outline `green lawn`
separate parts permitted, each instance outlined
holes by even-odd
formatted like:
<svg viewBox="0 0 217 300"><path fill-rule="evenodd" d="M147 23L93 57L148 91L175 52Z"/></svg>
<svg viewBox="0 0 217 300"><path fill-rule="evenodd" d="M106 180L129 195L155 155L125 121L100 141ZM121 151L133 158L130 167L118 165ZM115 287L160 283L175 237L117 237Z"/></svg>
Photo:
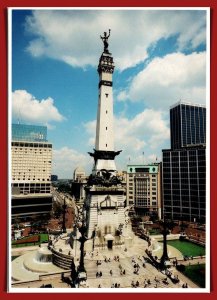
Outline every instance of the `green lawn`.
<svg viewBox="0 0 217 300"><path fill-rule="evenodd" d="M41 243L46 242L48 242L48 234L46 233L44 234L40 234L40 239Z"/></svg>
<svg viewBox="0 0 217 300"><path fill-rule="evenodd" d="M42 243L48 242L48 234L39 234L40 236L40 241L38 242L31 242L31 243L29 242L20 244L16 244L16 242L14 241L12 241L12 248L26 247L29 246L38 245ZM23 239L25 242L25 238ZM28 238L28 237L26 238L27 240Z"/></svg>
<svg viewBox="0 0 217 300"><path fill-rule="evenodd" d="M205 255L205 247L193 243L185 240L186 241L174 240L171 240L167 241L167 244L172 246L180 251L183 255L190 256L196 256Z"/></svg>
<svg viewBox="0 0 217 300"><path fill-rule="evenodd" d="M205 264L200 264L198 265L194 265L186 266L184 271L183 274L190 279L201 288L205 288Z"/></svg>
<svg viewBox="0 0 217 300"><path fill-rule="evenodd" d="M12 261L18 257L20 256L12 256L11 259Z"/></svg>
<svg viewBox="0 0 217 300"><path fill-rule="evenodd" d="M149 234L152 235L157 235L161 233L161 230L157 228L152 228L154 229L149 229Z"/></svg>

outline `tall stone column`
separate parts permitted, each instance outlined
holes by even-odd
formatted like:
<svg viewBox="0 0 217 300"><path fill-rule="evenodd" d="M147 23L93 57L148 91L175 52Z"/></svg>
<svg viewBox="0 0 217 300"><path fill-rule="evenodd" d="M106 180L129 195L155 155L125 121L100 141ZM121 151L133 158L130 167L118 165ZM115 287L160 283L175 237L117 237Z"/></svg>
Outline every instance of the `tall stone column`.
<svg viewBox="0 0 217 300"><path fill-rule="evenodd" d="M122 151L115 151L114 148L113 111L113 83L112 76L115 68L112 55L108 49L108 39L110 35L110 29L108 36L105 31L104 34L101 38L104 44L104 50L100 57L97 71L99 75L98 94L98 103L97 118L96 133L95 148L93 153L88 152L94 159L94 164L92 172L87 183L86 191L87 193L86 206L88 230L88 238L92 237L96 226L98 229L100 244L113 245L120 237L116 235L119 225L124 223L124 215L123 211L124 207L124 190L119 177L117 175L117 171L115 163L115 157Z"/></svg>

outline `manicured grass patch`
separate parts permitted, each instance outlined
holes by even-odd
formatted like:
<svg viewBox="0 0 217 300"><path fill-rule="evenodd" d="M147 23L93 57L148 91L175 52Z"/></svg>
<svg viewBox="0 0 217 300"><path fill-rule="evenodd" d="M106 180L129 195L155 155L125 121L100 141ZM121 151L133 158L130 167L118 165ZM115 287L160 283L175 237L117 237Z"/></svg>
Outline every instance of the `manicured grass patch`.
<svg viewBox="0 0 217 300"><path fill-rule="evenodd" d="M18 257L20 256L12 256L11 259L12 261Z"/></svg>
<svg viewBox="0 0 217 300"><path fill-rule="evenodd" d="M39 234L30 236L27 237L16 241L12 241L12 248L26 247L28 246L39 245L39 244L48 242L48 234Z"/></svg>
<svg viewBox="0 0 217 300"><path fill-rule="evenodd" d="M40 234L40 239L41 243L46 242L48 242L48 234L44 233L46 234Z"/></svg>
<svg viewBox="0 0 217 300"><path fill-rule="evenodd" d="M176 240L169 240L168 239L167 244L172 246L180 251L183 255L184 256L196 256L205 255L205 247L193 243L185 240L184 241Z"/></svg>
<svg viewBox="0 0 217 300"><path fill-rule="evenodd" d="M12 244L12 248L20 248L30 246L39 245L38 241L37 243L30 243L16 244Z"/></svg>
<svg viewBox="0 0 217 300"><path fill-rule="evenodd" d="M195 265L185 266L185 272L184 270L183 274L190 279L201 288L205 288L205 264L199 264Z"/></svg>
<svg viewBox="0 0 217 300"><path fill-rule="evenodd" d="M154 229L150 229L149 232L150 235L157 235L161 233L161 230L156 228L152 228Z"/></svg>

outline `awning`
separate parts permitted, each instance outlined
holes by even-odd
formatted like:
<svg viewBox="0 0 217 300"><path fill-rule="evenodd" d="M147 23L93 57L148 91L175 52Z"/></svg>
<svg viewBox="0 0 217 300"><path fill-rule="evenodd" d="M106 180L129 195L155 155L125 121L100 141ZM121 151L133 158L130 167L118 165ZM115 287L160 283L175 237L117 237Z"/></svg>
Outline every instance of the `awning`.
<svg viewBox="0 0 217 300"><path fill-rule="evenodd" d="M113 240L116 239L112 236L114 235L108 234L104 236L105 240Z"/></svg>

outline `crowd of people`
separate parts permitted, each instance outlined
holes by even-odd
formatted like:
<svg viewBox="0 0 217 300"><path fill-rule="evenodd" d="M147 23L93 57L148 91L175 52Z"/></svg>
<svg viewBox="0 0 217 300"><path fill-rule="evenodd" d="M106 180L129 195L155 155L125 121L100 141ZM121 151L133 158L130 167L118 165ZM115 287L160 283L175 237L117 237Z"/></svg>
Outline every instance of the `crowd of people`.
<svg viewBox="0 0 217 300"><path fill-rule="evenodd" d="M156 276L155 276L154 280L149 278L144 280L143 282L139 281L139 276L137 281L135 279L131 281L131 287L134 288L143 288L152 287L157 288L162 287L162 284L166 286L170 283L169 279L174 283L176 283L180 281L178 277L178 275L174 275L170 270L166 269L163 274L167 275L163 278L160 278ZM132 257L131 260L131 264L133 268L133 272L132 275L134 274L139 275L140 268L142 267L146 268L146 264L147 260L145 256L140 257L140 256L136 257ZM97 266L102 264L103 262L108 263L113 262L111 261L120 262L120 260L119 256L114 256L114 258L104 256L104 260L97 260L96 262ZM120 275L126 275L126 271L121 264L119 262L118 267L120 271ZM117 270L110 268L109 273L111 277L115 275L116 278L117 274ZM118 288L120 287L120 283L112 283L111 288ZM96 278L102 277L102 271L98 271L96 274ZM188 287L187 283L183 283L182 288L188 288ZM177 261L178 260L174 259L173 265L176 265ZM101 284L99 284L98 288L101 288Z"/></svg>

